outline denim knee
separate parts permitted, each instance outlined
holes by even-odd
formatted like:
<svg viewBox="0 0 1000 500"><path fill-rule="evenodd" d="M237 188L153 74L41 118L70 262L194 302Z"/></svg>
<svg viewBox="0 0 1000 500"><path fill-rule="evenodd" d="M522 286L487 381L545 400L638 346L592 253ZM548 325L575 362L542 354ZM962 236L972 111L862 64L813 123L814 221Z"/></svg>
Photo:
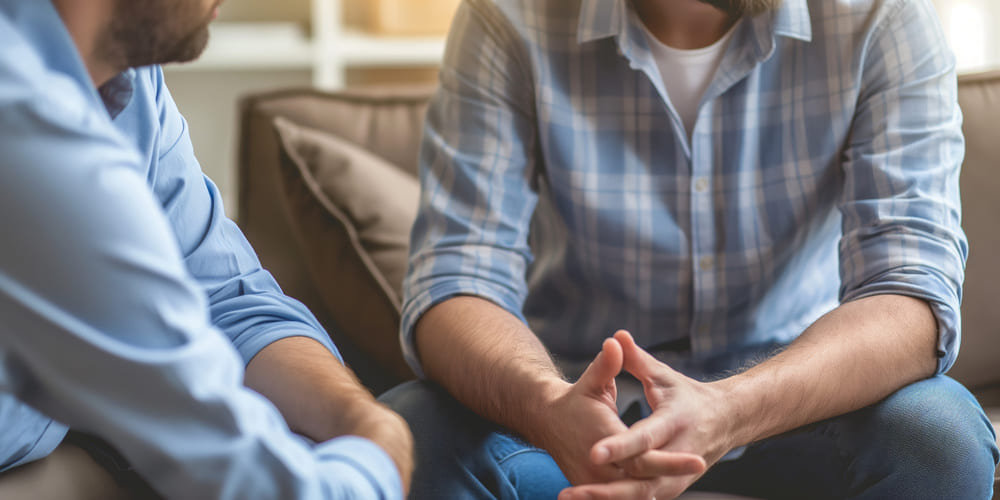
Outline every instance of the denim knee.
<svg viewBox="0 0 1000 500"><path fill-rule="evenodd" d="M554 500L562 490L571 486L552 457L545 451L530 445L520 439L504 433L495 433L488 438L489 442L488 446L498 466L504 485L503 489L509 492L505 497L521 499Z"/></svg>
<svg viewBox="0 0 1000 500"><path fill-rule="evenodd" d="M531 446L461 405L442 388L432 382L407 382L378 398L406 419L414 435L417 466L414 472L410 495L410 499L492 499L553 498L568 484L549 454Z"/></svg>
<svg viewBox="0 0 1000 500"><path fill-rule="evenodd" d="M856 454L850 475L855 478L850 495L865 498L990 498L998 457L994 430L978 402L962 385L945 376L937 376L907 386L876 405L848 415L842 421L843 430L855 440Z"/></svg>
<svg viewBox="0 0 1000 500"><path fill-rule="evenodd" d="M411 426L421 426L448 427L456 422L468 423L471 418L470 412L457 402L441 387L433 383L425 381L411 381L402 384L388 391L377 399L404 417Z"/></svg>

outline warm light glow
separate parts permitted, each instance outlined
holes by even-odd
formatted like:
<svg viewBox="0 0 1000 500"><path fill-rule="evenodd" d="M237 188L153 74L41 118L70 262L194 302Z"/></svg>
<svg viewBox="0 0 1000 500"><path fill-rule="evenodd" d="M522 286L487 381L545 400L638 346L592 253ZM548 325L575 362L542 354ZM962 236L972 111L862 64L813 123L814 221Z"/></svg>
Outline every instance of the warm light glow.
<svg viewBox="0 0 1000 500"><path fill-rule="evenodd" d="M986 21L990 17L980 1L975 4L966 1L961 1L951 5L947 14L948 18L948 35L953 50L957 59L958 70L983 67L987 62L987 36Z"/></svg>

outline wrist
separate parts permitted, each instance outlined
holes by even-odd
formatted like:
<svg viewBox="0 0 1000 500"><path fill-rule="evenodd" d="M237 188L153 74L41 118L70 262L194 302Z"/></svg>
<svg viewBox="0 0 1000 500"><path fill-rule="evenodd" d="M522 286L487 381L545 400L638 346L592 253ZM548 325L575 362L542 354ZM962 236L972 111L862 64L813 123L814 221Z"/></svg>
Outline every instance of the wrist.
<svg viewBox="0 0 1000 500"><path fill-rule="evenodd" d="M547 429L551 421L551 410L571 389L572 385L561 378L556 376L542 378L535 383L532 389L525 393L530 395L525 399L520 424L516 430L532 444L543 449L547 449L546 440L552 433Z"/></svg>
<svg viewBox="0 0 1000 500"><path fill-rule="evenodd" d="M731 449L746 445L758 440L759 423L763 417L756 409L758 407L752 399L747 396L746 385L739 375L707 384L715 394L719 416L721 415L720 434L725 437L726 445Z"/></svg>
<svg viewBox="0 0 1000 500"><path fill-rule="evenodd" d="M351 389L329 395L325 398L324 405L326 409L323 413L326 417L320 420L325 424L320 430L321 436L309 436L316 440L326 440L345 435L358 434L358 428L379 405L372 395L362 388Z"/></svg>

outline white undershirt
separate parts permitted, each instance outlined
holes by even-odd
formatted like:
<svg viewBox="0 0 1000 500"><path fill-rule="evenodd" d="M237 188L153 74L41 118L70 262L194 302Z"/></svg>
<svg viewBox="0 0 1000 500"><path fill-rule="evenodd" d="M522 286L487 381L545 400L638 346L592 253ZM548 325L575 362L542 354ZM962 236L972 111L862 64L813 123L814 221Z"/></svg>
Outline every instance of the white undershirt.
<svg viewBox="0 0 1000 500"><path fill-rule="evenodd" d="M691 137L698 112L700 102L724 56L725 51L738 23L736 23L724 36L708 47L690 50L677 49L666 45L657 39L649 30L645 29L647 39L661 76L669 99L682 120L687 137Z"/></svg>

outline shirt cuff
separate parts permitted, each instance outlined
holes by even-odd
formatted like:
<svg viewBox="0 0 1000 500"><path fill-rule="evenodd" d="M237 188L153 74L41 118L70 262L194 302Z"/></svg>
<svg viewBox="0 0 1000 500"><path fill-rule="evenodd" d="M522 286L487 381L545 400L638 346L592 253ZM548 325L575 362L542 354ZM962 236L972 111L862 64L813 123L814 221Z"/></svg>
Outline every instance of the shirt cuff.
<svg viewBox="0 0 1000 500"><path fill-rule="evenodd" d="M46 457L54 451L64 439L68 431L66 426L50 419L49 422L28 452L15 461L0 469L0 473L2 473L19 466L27 464Z"/></svg>
<svg viewBox="0 0 1000 500"><path fill-rule="evenodd" d="M937 321L939 334L937 344L938 365L937 374L944 374L954 365L959 352L961 336L961 316L955 308L940 302L931 300L929 304Z"/></svg>
<svg viewBox="0 0 1000 500"><path fill-rule="evenodd" d="M464 278L438 282L407 300L404 306L401 321L401 342L404 359L418 377L422 379L426 378L416 352L414 329L417 322L428 310L444 301L457 296L474 296L490 301L516 317L523 323L527 322L521 311L523 299L498 286L493 285L486 281L470 278Z"/></svg>
<svg viewBox="0 0 1000 500"><path fill-rule="evenodd" d="M307 337L315 340L325 347L343 364L343 358L327 333L323 331L318 331L303 324L289 323L280 323L265 330L251 333L245 333L232 343L244 361L247 365L257 354L269 345L279 340L295 337Z"/></svg>
<svg viewBox="0 0 1000 500"><path fill-rule="evenodd" d="M885 276L876 281L848 293L842 299L842 303L876 295L887 294L906 296L923 300L928 303L936 319L938 328L937 351L938 362L937 373L944 374L951 368L958 356L961 338L961 316L959 312L960 295L934 274L917 272L905 273L900 272Z"/></svg>
<svg viewBox="0 0 1000 500"><path fill-rule="evenodd" d="M351 484L340 484L341 488L345 486L352 492L351 498L374 498L386 500L403 500L402 482L395 464L385 451L370 440L355 436L344 436L321 443L315 448L316 456L325 463L336 464L336 468L341 469L345 467L353 470L357 474L332 474L331 477L336 477L338 482L346 482Z"/></svg>

